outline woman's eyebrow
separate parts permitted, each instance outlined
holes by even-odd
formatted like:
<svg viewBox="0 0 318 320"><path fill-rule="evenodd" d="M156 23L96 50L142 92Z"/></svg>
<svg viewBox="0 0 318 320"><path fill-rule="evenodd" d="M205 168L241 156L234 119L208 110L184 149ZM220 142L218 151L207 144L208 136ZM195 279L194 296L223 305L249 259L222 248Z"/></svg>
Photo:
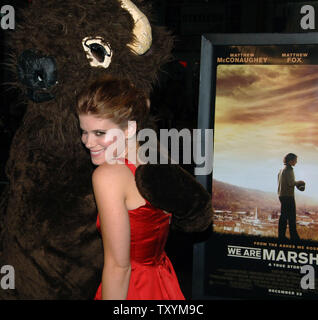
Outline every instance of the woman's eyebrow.
<svg viewBox="0 0 318 320"><path fill-rule="evenodd" d="M104 129L95 129L90 131L94 132L101 131L105 132L108 130ZM91 130L86 130L81 127L80 126L80 130L85 131L89 131Z"/></svg>

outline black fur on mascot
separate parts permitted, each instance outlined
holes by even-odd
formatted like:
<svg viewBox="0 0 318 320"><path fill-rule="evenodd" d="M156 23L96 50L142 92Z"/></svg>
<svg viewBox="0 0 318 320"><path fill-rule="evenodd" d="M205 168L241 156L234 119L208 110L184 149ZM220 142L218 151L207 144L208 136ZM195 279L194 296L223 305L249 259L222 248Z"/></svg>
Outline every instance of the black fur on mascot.
<svg viewBox="0 0 318 320"><path fill-rule="evenodd" d="M92 299L100 282L103 263L102 241L96 229L96 218L97 212L91 185L91 176L94 168L87 153L80 140L80 132L75 110L75 103L78 92L89 83L106 74L110 74L120 78L127 78L137 87L149 94L156 79L160 67L171 59L172 35L162 27L154 26L149 2L124 0L84 0L32 0L29 6L20 12L21 21L12 33L8 44L12 51L10 64L16 78L16 85L27 99L27 107L22 124L16 133L11 146L9 159L6 166L6 174L10 182L1 199L0 210L0 265L12 265L15 270L15 290L0 290L0 299ZM166 171L158 171L159 165L141 165L136 172L136 181L141 194L148 200L173 214L172 227L178 230L189 232L206 230L210 225L212 214L210 196L193 178L177 165L166 165ZM157 199L155 186L159 179L162 183L159 192L163 199Z"/></svg>

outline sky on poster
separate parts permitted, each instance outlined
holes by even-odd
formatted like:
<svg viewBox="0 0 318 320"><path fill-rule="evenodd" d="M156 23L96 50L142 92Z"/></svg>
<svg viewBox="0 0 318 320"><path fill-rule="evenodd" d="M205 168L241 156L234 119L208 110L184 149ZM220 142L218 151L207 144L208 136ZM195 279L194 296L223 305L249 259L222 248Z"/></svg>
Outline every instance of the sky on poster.
<svg viewBox="0 0 318 320"><path fill-rule="evenodd" d="M318 65L217 65L217 79L214 140L214 165L213 178L220 181L243 187L272 192L277 192L277 173L283 167L282 160L284 155L290 152L298 154L298 162L294 169L296 180L304 180L307 188L303 194L317 199L318 195Z"/></svg>

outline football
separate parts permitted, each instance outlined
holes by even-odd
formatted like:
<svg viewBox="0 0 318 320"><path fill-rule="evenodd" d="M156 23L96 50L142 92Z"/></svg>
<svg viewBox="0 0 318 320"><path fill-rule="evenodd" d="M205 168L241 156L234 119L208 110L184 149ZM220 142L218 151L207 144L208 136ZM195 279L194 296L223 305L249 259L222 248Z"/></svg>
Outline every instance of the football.
<svg viewBox="0 0 318 320"><path fill-rule="evenodd" d="M296 186L299 191L304 191L305 189L305 183L301 183L303 184L300 184Z"/></svg>

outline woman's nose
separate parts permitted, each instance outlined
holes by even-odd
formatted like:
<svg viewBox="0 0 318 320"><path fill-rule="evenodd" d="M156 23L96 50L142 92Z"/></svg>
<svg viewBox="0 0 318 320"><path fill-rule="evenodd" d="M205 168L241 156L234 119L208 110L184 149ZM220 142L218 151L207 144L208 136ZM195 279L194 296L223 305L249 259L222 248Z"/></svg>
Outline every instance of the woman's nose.
<svg viewBox="0 0 318 320"><path fill-rule="evenodd" d="M89 134L86 134L82 136L82 142L84 143L85 147L89 149L93 147L95 143L94 138L93 136Z"/></svg>

